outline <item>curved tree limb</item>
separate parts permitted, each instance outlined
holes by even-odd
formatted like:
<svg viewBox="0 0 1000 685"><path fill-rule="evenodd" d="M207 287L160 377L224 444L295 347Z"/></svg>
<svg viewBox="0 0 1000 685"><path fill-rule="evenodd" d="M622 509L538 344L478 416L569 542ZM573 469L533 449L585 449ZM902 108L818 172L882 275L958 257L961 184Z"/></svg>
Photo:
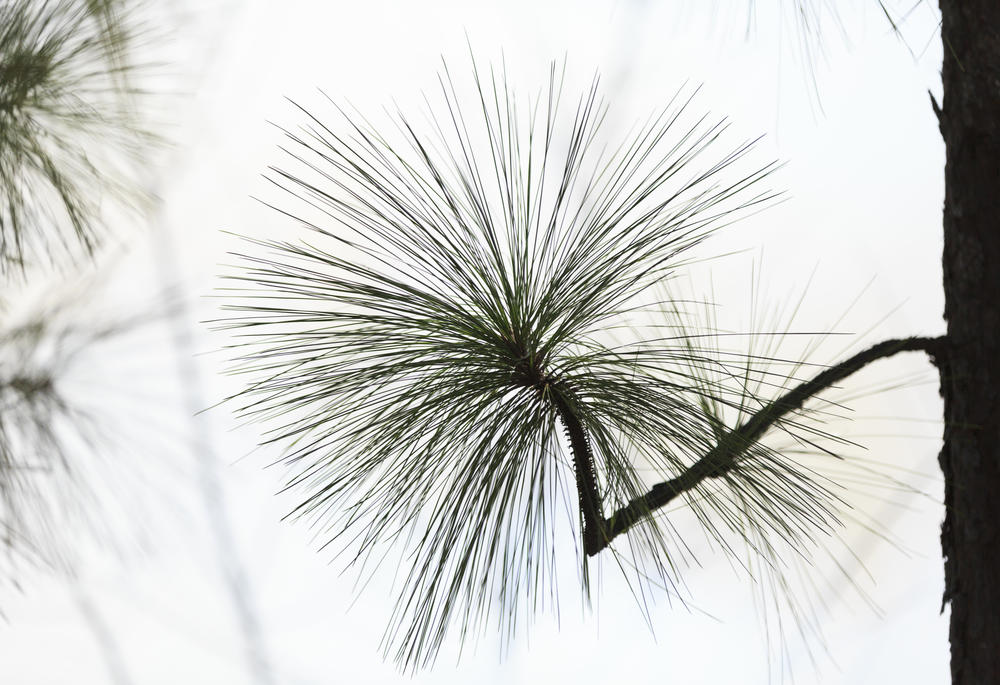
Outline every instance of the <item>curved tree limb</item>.
<svg viewBox="0 0 1000 685"><path fill-rule="evenodd" d="M572 453L580 510L583 522L582 534L584 551L589 555L593 554L592 549L600 549L608 535L604 530L606 523L603 512L603 507L597 484L593 455L588 434L585 428L577 415L572 393L563 383L556 382L548 386L552 403L569 439Z"/></svg>
<svg viewBox="0 0 1000 685"><path fill-rule="evenodd" d="M788 413L798 410L812 396L851 375L872 362L901 352L924 351L935 361L945 354L946 338L911 337L880 342L823 371L810 380L803 382L766 406L739 426L726 434L717 445L681 474L669 480L653 485L649 492L632 500L598 525L585 525L584 548L587 556L593 556L607 547L614 538L626 532L638 522L669 503L682 494L696 487L707 478L721 476L734 467L741 455L773 425ZM578 440L570 440L574 453L574 463L578 465L582 455L576 455ZM589 524L588 515L588 507L584 507L584 521ZM584 492L581 488L581 505L585 504ZM580 485L581 475L578 470L577 479ZM561 410L560 417L566 420Z"/></svg>

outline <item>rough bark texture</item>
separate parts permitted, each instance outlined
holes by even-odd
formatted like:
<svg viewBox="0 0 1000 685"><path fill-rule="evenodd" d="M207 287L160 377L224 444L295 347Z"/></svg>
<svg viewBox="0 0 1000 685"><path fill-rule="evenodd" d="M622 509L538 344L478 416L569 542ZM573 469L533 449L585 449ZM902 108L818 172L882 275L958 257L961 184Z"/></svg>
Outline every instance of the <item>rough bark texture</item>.
<svg viewBox="0 0 1000 685"><path fill-rule="evenodd" d="M941 535L945 566L945 602L951 602L951 661L953 685L1000 683L1000 2L996 0L941 0L944 98L939 117L946 150L943 271L949 354L942 371L942 393L945 403L945 440L939 460L945 477L946 515Z"/></svg>

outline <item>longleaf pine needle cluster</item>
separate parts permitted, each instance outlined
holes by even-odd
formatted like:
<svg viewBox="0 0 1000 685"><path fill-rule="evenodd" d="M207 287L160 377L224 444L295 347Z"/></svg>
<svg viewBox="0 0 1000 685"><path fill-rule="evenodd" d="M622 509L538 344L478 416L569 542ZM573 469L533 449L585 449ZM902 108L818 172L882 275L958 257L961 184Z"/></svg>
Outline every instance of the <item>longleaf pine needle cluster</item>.
<svg viewBox="0 0 1000 685"><path fill-rule="evenodd" d="M787 404L767 403L755 390L782 390L790 379L756 371L746 356L720 354L709 336L675 316L647 327L632 325L637 316L678 310L655 296L699 244L722 227L776 200L766 181L776 164L752 165L753 141L729 144L726 120L695 113L694 90L682 87L663 108L623 139L605 135L606 105L596 78L577 100L564 95L565 71L555 65L538 96L519 99L504 70L473 65L472 83L459 83L444 66L428 118L418 123L397 108L382 131L360 113L329 100L329 116L295 104L302 125L283 130L286 164L266 174L281 199L265 203L306 229L306 239L248 239L224 290L228 315L217 324L234 332L233 372L246 375L244 389L232 398L239 416L268 425L265 441L284 446L289 489L303 497L293 514L311 520L351 564L378 564L393 548L399 552L396 607L386 631L385 650L403 669L423 668L433 661L451 627L463 638L495 624L508 639L522 618L551 603L559 534L574 530L582 586L589 597L589 562L606 549L642 598L651 584L673 586L684 549L660 508L682 494L714 539L733 532L770 560L779 540L797 547L836 527L835 494L808 470L759 443L769 429L790 430L808 397L823 387L802 386ZM568 527L560 524L561 501L571 513Z"/></svg>

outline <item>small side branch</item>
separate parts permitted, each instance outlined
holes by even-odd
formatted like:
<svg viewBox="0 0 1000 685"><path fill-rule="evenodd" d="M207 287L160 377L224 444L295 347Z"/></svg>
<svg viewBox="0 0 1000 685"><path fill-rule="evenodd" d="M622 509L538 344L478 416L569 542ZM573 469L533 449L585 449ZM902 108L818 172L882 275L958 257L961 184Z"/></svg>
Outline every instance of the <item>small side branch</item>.
<svg viewBox="0 0 1000 685"><path fill-rule="evenodd" d="M935 115L939 130L941 129L943 122L943 113L942 109L933 93L929 89L928 92L929 95L932 109Z"/></svg>
<svg viewBox="0 0 1000 685"><path fill-rule="evenodd" d="M872 362L901 352L920 351L927 353L935 362L944 355L946 343L944 338L913 337L883 341L820 373L812 379L802 383L766 406L739 426L726 434L717 445L677 477L654 485L648 493L634 499L601 522L595 546L586 549L586 553L592 556L603 550L616 537L656 510L666 505L682 494L696 487L706 478L722 476L736 465L740 456L774 424L787 414L800 409L806 400L851 375Z"/></svg>

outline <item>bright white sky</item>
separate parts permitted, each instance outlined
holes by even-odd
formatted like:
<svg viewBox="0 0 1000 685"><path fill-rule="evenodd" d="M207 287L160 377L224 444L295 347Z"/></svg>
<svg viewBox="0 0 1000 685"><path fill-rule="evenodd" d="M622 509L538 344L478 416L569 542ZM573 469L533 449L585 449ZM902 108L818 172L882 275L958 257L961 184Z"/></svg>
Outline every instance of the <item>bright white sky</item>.
<svg viewBox="0 0 1000 685"><path fill-rule="evenodd" d="M789 192L789 201L728 230L711 249L749 252L710 265L718 299L735 325L747 325L751 266L763 260L761 296L769 308L796 298L815 270L796 330L862 333L879 324L864 340L941 332L940 256L943 152L926 91L939 92L940 49L935 9L922 2L903 24L904 43L891 34L875 0L843 2L840 27L826 14L813 70L805 64L790 10L782 17L763 1L747 34L747 0L687 1L327 2L235 2L168 17L178 36L171 52L188 92L158 116L171 121L175 144L153 176L162 204L123 269L132 290L146 283L151 299L165 271L179 278L188 297L186 318L199 353L218 346L198 322L216 315L208 295L234 241L221 230L267 235L285 225L248 197L265 189L259 174L278 158L271 122L296 122L283 96L314 99L316 86L376 114L382 105L416 103L421 90L434 90L441 54L461 69L470 41L480 61L498 60L502 50L515 81L534 93L551 60L568 56L570 83L585 83L597 69L612 107L607 126L625 129L657 107L685 81L704 84L696 106L731 118L737 139L765 134L758 158L788 160L773 183ZM541 616L502 657L498 640L486 637L456 661L457 645L445 650L434 669L406 679L378 656L381 633L392 605L388 578L377 578L362 594L301 525L278 521L294 500L274 495L281 481L273 450L252 452L254 427L233 430L224 407L203 415L199 423L217 454L225 507L275 683L600 683L646 681L689 683L766 683L780 654L765 644L750 581L708 550L685 575L692 602L686 607L662 598L651 610L652 633L612 564L605 564L598 608L583 612L573 582L562 585L562 616ZM174 464L151 463L133 495L144 503L139 525L150 532L143 552L121 561L88 547L74 583L29 577L21 594L2 598L7 622L0 627L0 682L15 685L95 684L176 685L253 683L199 489L200 469L183 453ZM942 512L936 462L940 431L936 384L928 383L851 403L857 415L905 418L838 426L930 496L890 493L857 503L894 532L902 551L855 525L844 533L872 575L854 573L877 607L874 611L839 582L824 588L826 648L812 665L792 627L788 648L796 683L935 683L947 681L947 616L938 615L943 576L937 539ZM187 411L166 345L166 327L144 357L136 351L129 368L152 379L148 410L129 408L175 426ZM217 354L201 359L201 407L238 386L217 376ZM880 373L853 382L852 388L929 369L917 356L885 364ZM119 351L96 351L92 374L121 375ZM837 578L829 561L821 561L814 576ZM830 361L849 343L845 339L818 362ZM843 324L836 318L865 290ZM199 438L183 435L174 444L195 444ZM163 461L150 452L130 460Z"/></svg>

